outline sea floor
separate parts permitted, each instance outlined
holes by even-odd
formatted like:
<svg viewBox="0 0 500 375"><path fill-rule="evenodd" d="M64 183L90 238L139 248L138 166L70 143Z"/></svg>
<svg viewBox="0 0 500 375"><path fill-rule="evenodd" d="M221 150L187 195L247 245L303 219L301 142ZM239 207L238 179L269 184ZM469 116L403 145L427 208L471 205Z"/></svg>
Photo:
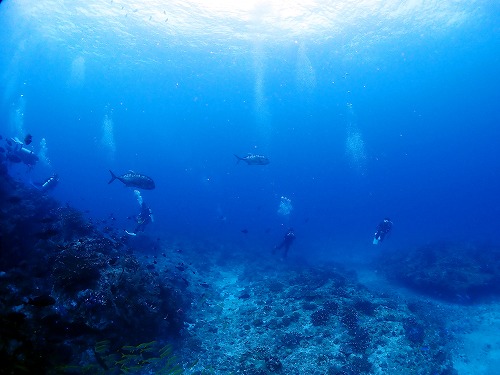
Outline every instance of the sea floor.
<svg viewBox="0 0 500 375"><path fill-rule="evenodd" d="M401 298L418 299L429 302L446 311L446 324L449 330L453 332L453 336L450 340L453 367L459 375L493 375L500 374L500 301L496 299L491 299L480 304L470 305L453 304L433 299L416 293L406 288L397 286L390 283L374 269L365 266L359 262L348 264L358 270L358 276L361 283L371 289L382 290L390 290L401 296Z"/></svg>
<svg viewBox="0 0 500 375"><path fill-rule="evenodd" d="M386 280L373 270L366 269L358 273L361 282L369 288L393 290L403 298L418 298L442 307L447 312L446 323L449 330L453 332L453 337L450 342L453 366L458 375L493 375L500 374L500 300L490 300L477 305L457 305L431 299L426 296L419 295L405 288L389 284Z"/></svg>
<svg viewBox="0 0 500 375"><path fill-rule="evenodd" d="M219 374L270 375L274 374L347 375L371 374L376 375L500 375L500 301L493 298L472 304L465 296L458 300L463 304L440 301L389 282L366 255L366 249L352 249L328 253L321 257L293 252L285 261L269 247L233 245L217 239L176 238L165 235L151 236L147 233L122 242L110 232L105 235L79 213L68 207L61 207L54 201L36 191L24 188L9 180L0 180L0 192L9 197L0 204L2 268L0 273L2 336L0 352L6 357L9 369L25 369L24 374L41 364L49 368L55 364L72 363L81 370L90 366L98 373L111 373L98 360L98 352L113 344L113 348L149 349L151 340L172 344L179 363L187 375ZM135 373L151 373L152 358L143 359ZM112 360L116 374L131 370ZM45 352L58 352L57 361L44 360Z"/></svg>
<svg viewBox="0 0 500 375"><path fill-rule="evenodd" d="M475 305L459 305L432 299L390 283L374 269L361 260L317 266L297 264L292 260L284 262L263 250L250 262L247 256L220 254L220 259L216 256L201 256L191 265L196 271L206 287L202 297L193 303L184 335L185 343L179 354L184 359L191 357L192 363L183 361L187 374L307 374L481 374L497 374L500 367L500 302L490 301ZM412 337L408 322L425 327L422 336ZM350 326L348 313L353 306L357 309L355 326ZM327 313L323 318L317 311ZM362 306L367 301L374 305Z"/></svg>
<svg viewBox="0 0 500 375"><path fill-rule="evenodd" d="M450 325L459 325L465 327L465 332L457 334L456 341L456 347L453 353L453 364L459 375L494 375L500 373L500 303L497 302L486 305L469 307L463 308L462 313L457 313L455 322L450 322Z"/></svg>

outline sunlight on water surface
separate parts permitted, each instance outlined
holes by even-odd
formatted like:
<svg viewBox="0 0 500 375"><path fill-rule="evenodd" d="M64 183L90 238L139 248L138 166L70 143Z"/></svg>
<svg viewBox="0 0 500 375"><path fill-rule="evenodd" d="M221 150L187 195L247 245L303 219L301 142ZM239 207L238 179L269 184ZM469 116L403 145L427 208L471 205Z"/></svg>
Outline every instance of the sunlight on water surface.
<svg viewBox="0 0 500 375"><path fill-rule="evenodd" d="M7 5L17 8L25 20L36 24L45 36L61 40L68 34L76 34L88 49L97 48L111 36L121 38L131 45L144 43L144 37L151 38L158 42L168 38L169 43L193 46L216 45L224 44L226 49L230 41L265 41L276 43L308 40L318 42L343 36L354 40L361 37L366 41L388 38L420 30L423 34L440 32L471 20L480 8L474 8L475 1L456 0L438 1L419 1L348 0L340 1L301 0L290 1L266 0L231 1L227 0L190 0L180 1L152 0L140 2L130 2L122 0L92 1L75 0L70 2L57 0L42 0L35 2L27 0L20 0Z"/></svg>

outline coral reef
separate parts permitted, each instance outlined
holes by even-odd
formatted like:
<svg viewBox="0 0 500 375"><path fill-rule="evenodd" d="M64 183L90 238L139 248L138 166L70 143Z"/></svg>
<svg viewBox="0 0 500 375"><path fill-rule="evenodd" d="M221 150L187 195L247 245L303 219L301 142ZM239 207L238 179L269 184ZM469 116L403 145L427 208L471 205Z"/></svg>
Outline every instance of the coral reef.
<svg viewBox="0 0 500 375"><path fill-rule="evenodd" d="M416 299L405 299L383 292L372 291L361 285L354 273L335 263L317 265L278 263L274 258L225 249L220 244L192 239L159 241L123 238L111 229L101 232L78 211L60 205L38 191L26 188L7 178L0 182L0 193L7 197L0 205L2 255L0 259L0 356L4 373L107 373L225 374L236 373L251 375L290 374L437 374L454 374L450 353L453 339L435 304ZM424 259L430 271L440 256L431 251ZM494 262L482 268L485 274L496 267ZM391 261L383 263L390 270Z"/></svg>
<svg viewBox="0 0 500 375"><path fill-rule="evenodd" d="M186 285L170 272L176 265L165 257L162 264L139 259L129 248L126 240L115 235L101 233L79 212L69 207L63 207L40 191L21 185L6 175L0 179L0 194L8 199L0 201L0 243L1 247L0 308L0 356L4 373L50 373L56 369L93 360L84 356L97 341L108 340L112 348L122 347L125 343L150 342L160 337L174 339L179 336L189 304ZM151 365L151 357L142 359ZM127 358L138 354L132 351ZM156 265L163 267L157 270Z"/></svg>
<svg viewBox="0 0 500 375"><path fill-rule="evenodd" d="M195 303L190 311L190 324L182 333L185 342L181 349L181 357L196 359L196 365L191 370L193 374L212 373L208 369L215 368L218 373L267 374L279 373L294 374L385 374L389 373L442 374L453 373L449 343L451 337L439 334L445 330L444 322L433 317L434 306L428 305L416 308L396 299L390 295L371 292L359 284L354 274L346 271L337 264L306 266L281 265L273 269L273 276L262 277L268 264L262 259L257 263L245 257L232 260L225 259L224 268L220 267L215 254L211 252L209 257L198 253L198 261L205 268L197 271L211 287L203 291L204 299ZM223 271L226 267L234 270L231 278ZM239 298L244 289L251 297L245 299Z"/></svg>

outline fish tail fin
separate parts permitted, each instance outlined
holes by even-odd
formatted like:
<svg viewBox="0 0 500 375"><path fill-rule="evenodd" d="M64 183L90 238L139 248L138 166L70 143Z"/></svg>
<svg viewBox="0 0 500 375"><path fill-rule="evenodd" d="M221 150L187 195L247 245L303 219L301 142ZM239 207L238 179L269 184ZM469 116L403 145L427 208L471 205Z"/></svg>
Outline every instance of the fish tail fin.
<svg viewBox="0 0 500 375"><path fill-rule="evenodd" d="M117 177L110 169L109 171L111 175L111 178L109 182L107 183L110 184L117 178Z"/></svg>
<svg viewBox="0 0 500 375"><path fill-rule="evenodd" d="M240 161L244 159L235 154L232 154L236 157L237 161L236 164L239 164Z"/></svg>

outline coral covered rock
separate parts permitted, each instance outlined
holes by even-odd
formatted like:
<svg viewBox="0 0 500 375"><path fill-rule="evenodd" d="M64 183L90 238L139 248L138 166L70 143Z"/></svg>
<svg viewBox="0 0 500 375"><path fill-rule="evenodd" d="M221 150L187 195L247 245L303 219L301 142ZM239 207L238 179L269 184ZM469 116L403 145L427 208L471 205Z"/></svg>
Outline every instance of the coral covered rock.
<svg viewBox="0 0 500 375"><path fill-rule="evenodd" d="M488 295L500 295L500 248L489 245L476 245L438 242L412 250L400 251L390 254L386 254L376 262L378 266L389 278L426 294L460 303L470 303Z"/></svg>

